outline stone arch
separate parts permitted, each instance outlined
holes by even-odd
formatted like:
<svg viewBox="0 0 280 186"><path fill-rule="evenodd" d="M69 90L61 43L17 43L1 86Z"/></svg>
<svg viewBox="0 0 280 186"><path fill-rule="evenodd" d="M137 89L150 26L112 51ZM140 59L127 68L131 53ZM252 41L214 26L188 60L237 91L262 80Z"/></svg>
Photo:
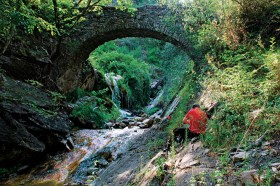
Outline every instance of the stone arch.
<svg viewBox="0 0 280 186"><path fill-rule="evenodd" d="M75 49L70 49L67 51L68 55L58 59L55 63L54 68L56 68L55 73L52 72L52 76L55 77L55 81L59 89L64 92L70 91L79 86L83 80L81 75L81 71L83 68L83 63L89 56L90 52L106 42L119 38L130 37L148 37L153 38L171 43L186 50L193 50L186 38L181 20L180 11L175 12L170 10L167 6L144 6L139 8L135 12L131 13L119 10L113 7L104 7L104 8L101 14L91 14L88 16L86 21L79 25L75 33L71 37L69 41L78 43ZM172 16L172 21L168 20L174 13L177 16ZM67 48L67 42L66 45L66 50Z"/></svg>

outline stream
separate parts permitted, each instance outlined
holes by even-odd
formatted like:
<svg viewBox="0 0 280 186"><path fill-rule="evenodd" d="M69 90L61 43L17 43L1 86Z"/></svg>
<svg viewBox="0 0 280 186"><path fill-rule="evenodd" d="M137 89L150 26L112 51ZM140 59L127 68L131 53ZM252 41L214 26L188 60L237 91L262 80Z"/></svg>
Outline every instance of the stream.
<svg viewBox="0 0 280 186"><path fill-rule="evenodd" d="M137 115L133 116L129 111L120 109L120 117L117 121L109 122L105 124L106 129L92 130L94 129L85 129L73 131L70 136L73 141L74 148L66 152L61 152L54 155L50 155L43 161L34 166L28 165L24 165L18 169L15 173L11 174L3 181L0 180L0 185L12 186L19 185L70 185L126 185L137 169L141 168L142 164L145 164L155 152L151 151L150 143L160 139L163 141L167 141L167 136L164 131L156 129L162 122L163 109L150 116L146 114ZM112 93L112 100L117 104L120 94L117 82L122 77L112 74L106 74L106 80ZM161 90L156 97L154 97L145 109L150 110L156 106L163 94ZM155 148L161 148L158 144Z"/></svg>
<svg viewBox="0 0 280 186"><path fill-rule="evenodd" d="M77 182L81 184L87 180L83 180L78 176L71 177L70 175L75 171L81 162L93 155L96 152L106 146L110 146L118 151L112 153L112 158L115 159L123 153L127 147L129 139L134 137L143 133L144 130L137 130L136 128L126 129L119 130L121 129L105 130L81 130L72 134L75 140L75 148L70 152L65 153L61 154L51 157L45 162L40 165L36 166L30 173L19 175L1 184L8 185L32 185L45 184L49 183L51 185L73 183Z"/></svg>
<svg viewBox="0 0 280 186"><path fill-rule="evenodd" d="M53 156L49 156L46 160L31 168L27 168L23 173L15 173L10 176L9 180L0 182L0 185L14 186L17 185L82 185L89 184L95 180L106 168L110 164L127 154L134 145L138 145L144 140L137 140L147 135L145 134L151 130L152 130L151 125L156 121L160 121L159 116L158 115L154 115L148 118L140 116L131 116L123 118L120 122L112 123L110 129L91 130L87 129L79 130L72 132L71 136L74 143L74 147L71 151L58 154ZM129 112L124 111L121 113L125 116L130 115ZM118 129L112 127L114 127L120 128Z"/></svg>

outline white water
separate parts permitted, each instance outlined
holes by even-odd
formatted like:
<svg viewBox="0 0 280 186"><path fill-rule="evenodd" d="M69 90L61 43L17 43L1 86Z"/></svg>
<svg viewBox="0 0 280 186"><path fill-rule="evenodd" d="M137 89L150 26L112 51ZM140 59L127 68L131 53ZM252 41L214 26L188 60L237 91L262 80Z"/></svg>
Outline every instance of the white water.
<svg viewBox="0 0 280 186"><path fill-rule="evenodd" d="M123 78L119 75L115 75L114 73L106 73L105 76L105 80L111 91L112 95L112 100L117 106L120 100L120 91L118 85L118 81Z"/></svg>
<svg viewBox="0 0 280 186"><path fill-rule="evenodd" d="M155 99L154 99L150 102L146 108L147 111L148 109L148 111L152 109L153 108L158 105L159 102L161 97L162 97L163 93L164 93L163 90L161 90Z"/></svg>
<svg viewBox="0 0 280 186"><path fill-rule="evenodd" d="M122 118L127 117L128 117L132 115L131 113L121 109L119 109L120 114L121 112L121 117L124 117Z"/></svg>

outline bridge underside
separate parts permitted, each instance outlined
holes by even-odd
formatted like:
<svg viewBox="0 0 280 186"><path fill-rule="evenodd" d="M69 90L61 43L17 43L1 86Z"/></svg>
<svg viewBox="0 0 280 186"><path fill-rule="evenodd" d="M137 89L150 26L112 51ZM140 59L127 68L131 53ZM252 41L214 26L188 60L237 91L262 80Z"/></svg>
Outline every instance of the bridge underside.
<svg viewBox="0 0 280 186"><path fill-rule="evenodd" d="M177 20L172 24L167 23L166 18L173 13L167 7L153 6L140 7L134 14L133 14L117 10L111 7L104 9L101 15L94 14L89 16L87 21L80 25L75 33L70 40L77 43L76 48L65 52L67 54L58 59L54 64L54 69L51 73L57 87L64 92L68 92L81 85L84 80L81 74L83 67L83 62L88 58L90 53L99 46L106 42L120 38L131 37L147 37L156 39L171 43L176 46L188 51L192 50L192 48L187 41L181 21L177 19L178 15L173 15Z"/></svg>
<svg viewBox="0 0 280 186"><path fill-rule="evenodd" d="M111 32L107 33L103 33L99 35L96 35L89 39L81 45L80 49L81 50L77 52L84 57L85 61L87 59L90 53L98 47L105 43L113 40L118 39L129 37L153 38L156 39L170 43L177 47L182 48L180 49L186 50L186 46L184 45L179 41L170 36L166 35L166 34L155 31L142 29L127 29L125 30L115 30Z"/></svg>

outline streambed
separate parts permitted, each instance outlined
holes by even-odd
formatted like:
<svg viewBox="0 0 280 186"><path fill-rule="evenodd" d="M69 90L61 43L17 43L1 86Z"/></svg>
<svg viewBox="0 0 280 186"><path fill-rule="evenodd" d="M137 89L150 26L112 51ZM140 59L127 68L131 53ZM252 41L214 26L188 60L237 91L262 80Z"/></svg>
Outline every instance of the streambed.
<svg viewBox="0 0 280 186"><path fill-rule="evenodd" d="M91 130L85 129L76 131L71 134L74 141L74 149L68 152L66 152L53 156L49 156L47 160L25 171L21 174L17 173L11 174L9 180L0 182L0 185L9 185L13 186L18 185L80 185L91 184L110 164L117 161L121 158L127 155L129 150L130 151L142 149L142 151L148 153L145 149L148 140L153 137L155 132L154 128L140 129L137 125L130 128L126 127L123 129L111 129ZM136 163L134 168L137 167Z"/></svg>

